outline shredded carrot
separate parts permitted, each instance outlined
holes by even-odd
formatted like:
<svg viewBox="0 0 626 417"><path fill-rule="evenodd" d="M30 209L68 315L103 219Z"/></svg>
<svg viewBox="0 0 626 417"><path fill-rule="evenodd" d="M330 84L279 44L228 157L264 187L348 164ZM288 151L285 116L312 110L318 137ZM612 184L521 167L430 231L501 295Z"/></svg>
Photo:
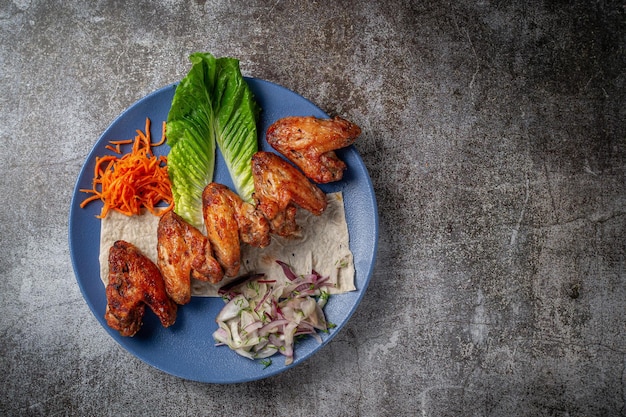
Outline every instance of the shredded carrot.
<svg viewBox="0 0 626 417"><path fill-rule="evenodd" d="M165 120L162 124L162 134L161 139L159 142L155 143L152 144L153 147L159 146L166 142L166 124Z"/></svg>
<svg viewBox="0 0 626 417"><path fill-rule="evenodd" d="M105 148L119 155L120 154L122 153L120 144L115 144L115 148L111 145L106 145ZM110 143L112 143L111 141Z"/></svg>
<svg viewBox="0 0 626 417"><path fill-rule="evenodd" d="M167 158L163 156L155 156L152 148L165 142L165 122L163 126L163 135L161 140L155 143L151 143L150 126L150 119L146 118L145 132L137 129L135 139L110 141L104 148L121 155L121 145L133 144L131 151L119 157L114 155L107 155L96 157L92 189L79 190L92 195L86 198L80 205L82 209L89 203L96 200L102 200L103 206L100 215L95 217L103 219L111 209L129 216L140 214L143 208L156 215L161 215L173 208L173 201L170 182L167 170ZM160 202L164 202L168 205L165 210L157 211L156 208Z"/></svg>
<svg viewBox="0 0 626 417"><path fill-rule="evenodd" d="M128 139L124 140L116 140L110 141L108 142L114 145L127 145L133 143L133 140L131 139Z"/></svg>

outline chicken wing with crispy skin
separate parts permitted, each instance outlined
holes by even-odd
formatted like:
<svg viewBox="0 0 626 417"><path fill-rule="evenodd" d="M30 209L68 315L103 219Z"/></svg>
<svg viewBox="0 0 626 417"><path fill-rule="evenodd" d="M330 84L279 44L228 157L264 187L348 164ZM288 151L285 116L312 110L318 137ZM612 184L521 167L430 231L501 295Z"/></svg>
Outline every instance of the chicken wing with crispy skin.
<svg viewBox="0 0 626 417"><path fill-rule="evenodd" d="M351 122L339 117L335 117L331 119L322 119L311 116L305 117L294 116L280 119L271 125L266 132L266 140L271 146L290 160L302 170L308 178L318 183L327 183L340 180L346 167L345 163L338 158L335 151L353 144L361 132L360 128Z"/></svg>
<svg viewBox="0 0 626 417"><path fill-rule="evenodd" d="M157 230L157 264L162 273L168 295L178 304L185 304L189 302L191 297L191 278L216 283L223 279L223 272L217 260L213 257L209 240L201 232L171 210L161 216Z"/></svg>
<svg viewBox="0 0 626 417"><path fill-rule="evenodd" d="M287 161L272 152L256 152L252 158L252 170L255 189L254 198L257 202L257 209L261 211L270 223L271 232L284 237L294 236L300 230L295 220L296 205L316 215L320 215L326 208L327 204L326 196L322 190L312 183L296 168Z"/></svg>
<svg viewBox="0 0 626 417"><path fill-rule="evenodd" d="M265 247L270 243L269 224L262 213L258 212L253 205L243 201L239 196L224 185L216 183L210 183L205 188L202 195L203 207L203 216L208 238L211 243L217 259L224 269L225 275L232 277L238 274L240 266L241 242L260 247Z"/></svg>
<svg viewBox="0 0 626 417"><path fill-rule="evenodd" d="M133 245L125 241L117 240L109 250L109 281L106 288L107 304L105 314L105 319L110 327L119 331L122 336L133 336L140 329L146 305L155 313L164 327L168 327L176 321L177 305L168 297L161 274L156 265Z"/></svg>

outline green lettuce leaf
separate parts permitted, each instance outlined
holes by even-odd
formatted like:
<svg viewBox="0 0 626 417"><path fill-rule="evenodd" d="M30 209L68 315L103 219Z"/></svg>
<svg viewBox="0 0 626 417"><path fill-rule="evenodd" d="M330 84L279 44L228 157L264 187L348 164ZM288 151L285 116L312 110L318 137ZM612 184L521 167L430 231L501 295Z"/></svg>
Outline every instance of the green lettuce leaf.
<svg viewBox="0 0 626 417"><path fill-rule="evenodd" d="M171 148L168 158L168 168L171 181L176 213L198 228L202 223L201 195L204 188L213 179L216 143L223 156L237 192L244 201L251 201L254 188L251 170L251 157L258 150L257 131L257 121L261 109L256 102L240 71L238 60L231 58L216 58L209 53L195 53L189 56L192 66L188 74L177 86L167 120L166 133L168 143Z"/></svg>

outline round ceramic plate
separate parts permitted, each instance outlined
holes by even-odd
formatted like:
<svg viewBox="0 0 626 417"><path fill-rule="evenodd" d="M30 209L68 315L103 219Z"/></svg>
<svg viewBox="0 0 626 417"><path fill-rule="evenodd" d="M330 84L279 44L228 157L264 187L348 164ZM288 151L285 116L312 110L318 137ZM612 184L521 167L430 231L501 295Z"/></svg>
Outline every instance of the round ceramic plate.
<svg viewBox="0 0 626 417"><path fill-rule="evenodd" d="M351 249L354 254L356 291L332 296L325 309L328 321L337 325L327 334L322 334L322 344L310 337L296 342L294 363L284 366L284 356L274 356L270 367L240 356L225 346L215 346L212 334L217 327L214 319L225 303L219 298L193 297L191 302L179 308L176 323L168 328L163 328L154 314L147 308L141 330L133 337L123 337L116 331L108 327L104 318L106 304L105 289L99 275L99 255L100 221L96 218L102 207L100 202L92 202L82 209L78 206L87 195L78 190L90 188L96 156L111 153L104 148L110 140L134 138L136 129L144 129L146 116L151 119L154 140L160 139L161 124L167 117L176 86L172 84L156 91L141 99L121 114L101 136L90 153L80 173L74 190L69 217L69 239L72 261L78 284L87 303L100 323L116 341L128 351L148 364L165 372L185 379L210 383L237 383L261 379L287 370L310 358L337 334L355 311L365 292L373 270L377 246L378 220L376 201L368 172L354 146L338 151L338 155L349 166L341 182L320 186L326 192L343 191ZM273 83L253 78L245 78L263 110L258 125L260 150L272 151L264 139L264 133L274 121L287 116L304 116L329 117L309 101L291 91ZM232 181L223 160L218 153L214 180L232 188ZM163 145L155 149L155 154L167 154L169 147Z"/></svg>

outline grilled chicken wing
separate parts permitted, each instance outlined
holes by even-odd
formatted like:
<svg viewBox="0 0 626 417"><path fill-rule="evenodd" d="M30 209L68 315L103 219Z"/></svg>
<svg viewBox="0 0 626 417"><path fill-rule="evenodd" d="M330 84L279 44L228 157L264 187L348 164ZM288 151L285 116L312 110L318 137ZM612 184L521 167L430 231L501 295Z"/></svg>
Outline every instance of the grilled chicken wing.
<svg viewBox="0 0 626 417"><path fill-rule="evenodd" d="M339 159L334 151L352 145L362 130L356 125L344 119L337 117L330 119L321 119L313 117L293 117L281 118L269 127L266 134L266 140L271 146L290 160L302 170L308 178L318 183L327 183L340 180L346 167L345 163Z"/></svg>
<svg viewBox="0 0 626 417"><path fill-rule="evenodd" d="M223 272L220 266L212 254L209 240L197 229L188 223L181 217L171 210L161 216L157 230L157 252L158 256L157 264L162 273L168 295L178 304L185 304L189 302L191 297L191 278L216 283L222 279Z"/></svg>
<svg viewBox="0 0 626 417"><path fill-rule="evenodd" d="M316 215L320 215L325 210L327 203L325 194L292 165L281 157L271 152L256 152L252 158L252 170L255 188L254 198L257 202L257 207L270 222L271 231L281 236L294 236L299 229L295 221L296 205Z"/></svg>
<svg viewBox="0 0 626 417"><path fill-rule="evenodd" d="M156 265L133 245L118 239L109 250L109 280L106 290L107 304L105 314L105 319L110 327L119 331L122 336L133 336L141 327L146 303L160 320L164 327L168 327L176 321L177 305L168 297L161 274Z"/></svg>
<svg viewBox="0 0 626 417"><path fill-rule="evenodd" d="M226 275L231 277L237 275L240 267L240 248L241 242L260 247L266 247L270 241L270 230L268 220L250 204L243 201L239 196L224 185L216 183L210 183L205 188L202 195L203 205L203 216L208 238L215 252L217 260L222 266Z"/></svg>

